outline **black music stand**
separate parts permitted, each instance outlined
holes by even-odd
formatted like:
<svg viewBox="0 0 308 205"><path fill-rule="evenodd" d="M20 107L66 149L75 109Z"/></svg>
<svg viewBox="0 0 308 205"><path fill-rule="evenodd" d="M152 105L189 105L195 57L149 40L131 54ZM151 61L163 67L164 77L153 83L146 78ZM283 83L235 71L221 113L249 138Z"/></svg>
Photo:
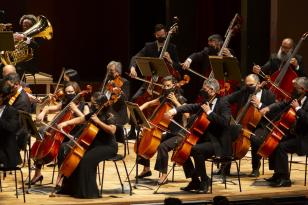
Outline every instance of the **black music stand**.
<svg viewBox="0 0 308 205"><path fill-rule="evenodd" d="M240 82L241 78L241 75L238 61L236 58L232 57L211 56L210 57L209 55L209 59L211 67L214 73L215 78L218 80L224 80L224 82L228 81L229 80L236 81Z"/></svg>
<svg viewBox="0 0 308 205"><path fill-rule="evenodd" d="M125 101L125 103L129 109L130 117L132 124L136 129L137 130L136 141L136 162L136 172L135 183L134 188L137 188L138 180L138 163L139 157L138 153L139 149L139 139L140 131L141 127L151 128L150 124L149 123L143 113L140 109L138 104L127 101Z"/></svg>
<svg viewBox="0 0 308 205"><path fill-rule="evenodd" d="M138 66L142 75L145 76L155 76L164 77L170 75L170 73L166 64L165 60L160 58L146 57L136 57L136 63Z"/></svg>
<svg viewBox="0 0 308 205"><path fill-rule="evenodd" d="M0 51L13 51L15 48L14 43L13 32L11 31L4 31L0 32Z"/></svg>
<svg viewBox="0 0 308 205"><path fill-rule="evenodd" d="M31 136L33 136L37 139L41 139L41 136L38 131L33 121L30 113L20 110L18 110L20 116L22 128L26 129L26 133L29 135L28 142L29 149L28 162L28 188L27 193L33 192L44 193L42 194L47 194L46 192L39 190L37 190L31 189L31 161L30 157L31 149Z"/></svg>

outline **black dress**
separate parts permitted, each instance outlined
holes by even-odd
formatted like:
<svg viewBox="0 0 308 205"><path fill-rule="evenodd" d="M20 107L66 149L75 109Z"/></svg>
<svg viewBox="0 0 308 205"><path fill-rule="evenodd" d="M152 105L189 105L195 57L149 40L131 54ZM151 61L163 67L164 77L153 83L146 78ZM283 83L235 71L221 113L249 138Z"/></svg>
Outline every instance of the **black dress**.
<svg viewBox="0 0 308 205"><path fill-rule="evenodd" d="M97 173L96 174L97 167L100 162L110 158L116 156L118 148L115 138L115 136L107 133L104 130L100 129L96 137L91 145L80 162L78 166L71 176L67 178L64 178L63 182L62 189L59 193L70 195L74 197L81 198L99 198L99 192L96 181ZM115 124L114 120L108 115L104 114L101 116L99 116L99 119L107 124Z"/></svg>

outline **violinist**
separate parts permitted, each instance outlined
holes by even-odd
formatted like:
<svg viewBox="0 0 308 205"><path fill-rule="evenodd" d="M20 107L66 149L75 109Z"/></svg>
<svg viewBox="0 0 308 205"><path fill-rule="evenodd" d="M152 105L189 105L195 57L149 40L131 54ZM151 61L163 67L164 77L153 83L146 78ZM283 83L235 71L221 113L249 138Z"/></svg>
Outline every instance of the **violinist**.
<svg viewBox="0 0 308 205"><path fill-rule="evenodd" d="M45 106L42 111L37 117L37 121L41 122L42 121L43 121L46 114L50 112L54 112L62 110L65 106L69 104L70 108L74 113L75 116L83 116L89 113L89 109L88 105L86 105L84 101L81 101L77 106L75 102L71 102L71 101L80 91L79 85L75 82L70 82L65 85L64 89L65 93L64 98L61 102L56 105ZM35 173L31 181L31 184L35 184L40 181L41 183L43 179L43 175L41 174L41 170L42 164L36 162L35 164L36 168ZM78 132L78 127L74 128L71 132L72 136L76 132Z"/></svg>
<svg viewBox="0 0 308 205"><path fill-rule="evenodd" d="M91 100L91 113L84 116L77 117L70 120L62 123L58 125L58 128L62 128L69 125L81 124L90 119L92 120L99 129L99 130L94 140L89 148L81 160L77 168L70 177L64 178L62 188L56 193L70 195L79 198L99 198L99 191L97 187L96 178L97 174L96 172L98 164L102 161L110 158L116 156L118 148L115 138L116 128L116 123L114 118L112 114L108 111L108 107L104 108L100 115L93 114L99 107L107 101L107 97L99 92L97 92L92 95Z"/></svg>
<svg viewBox="0 0 308 205"><path fill-rule="evenodd" d="M80 77L77 71L78 70L72 69L65 69L63 77L64 84L66 84L68 82L75 81L73 82L78 82L80 79Z"/></svg>
<svg viewBox="0 0 308 205"><path fill-rule="evenodd" d="M272 75L275 71L279 70L288 59L292 52L294 48L294 40L290 38L284 38L282 42L280 47L277 53L273 53L270 57L269 59L262 67L258 65L254 65L253 68L253 72L257 74L259 74L261 70L263 72L267 75ZM292 58L290 62L291 66L298 76L305 76L302 59L302 56L301 56L297 54L294 58Z"/></svg>
<svg viewBox="0 0 308 205"><path fill-rule="evenodd" d="M267 89L262 89L259 77L255 74L251 74L245 77L245 83L244 87L240 90L233 93L227 96L226 95L226 99L231 105L236 104L238 108L242 108L243 108L249 99L252 94L250 102L252 105L258 109L261 109L275 102L275 97L273 93ZM268 122L263 119L257 126L254 130L249 130L255 134L250 136L252 151L251 149L252 159L252 171L249 176L253 177L257 177L260 175L259 170L261 164L260 161L261 157L257 153L258 148L264 137L266 136L267 130L265 126ZM230 171L230 167L223 167L224 173L223 174L229 175ZM233 136L233 142L237 136L237 133ZM239 109L237 115L241 114L241 110ZM218 171L218 174L221 174L222 169ZM234 126L229 129L235 128ZM229 132L233 133L232 131Z"/></svg>
<svg viewBox="0 0 308 205"><path fill-rule="evenodd" d="M157 157L155 165L155 170L156 170L162 173L161 177L158 181L158 184L166 183L167 170L168 166L168 152L172 150L176 145L176 141L178 140L178 136L173 135L179 131L179 127L175 124L171 123L168 128L169 132L164 136L157 150ZM140 106L140 110L146 109L148 107L157 105L161 103L166 97L169 102L171 102L174 107L178 107L184 104L187 100L180 94L179 94L176 88L176 81L174 77L170 76L163 77L163 96L162 96L151 101L147 102ZM150 169L150 160L140 157L140 164L144 165L143 170L137 178L142 178L153 175ZM182 124L182 115L177 115L174 119L180 124Z"/></svg>
<svg viewBox="0 0 308 205"><path fill-rule="evenodd" d="M204 80L203 89L207 92L208 96L202 104L187 104L168 111L165 115L170 117L182 113L196 113L202 109L202 112L206 113L210 123L208 127L200 138L197 144L193 146L190 155L194 158L195 168L190 157L187 159L183 166L186 177L192 179L190 183L186 187L182 187L181 190L188 191L195 190L199 193L207 193L210 182L210 178L207 176L205 166L205 160L214 155L222 157L230 156L231 145L225 132L228 127L231 115L229 104L223 98L217 97L220 90L219 82L215 79ZM194 121L195 117L193 115L190 120ZM208 102L211 101L211 104Z"/></svg>
<svg viewBox="0 0 308 205"><path fill-rule="evenodd" d="M0 131L1 135L0 140L0 166L1 168L8 167L13 167L17 166L18 162L18 151L16 137L16 131L19 127L19 115L17 110L12 106L8 104L8 102L10 98L8 94L6 92L5 86L5 82L6 81L0 80Z"/></svg>
<svg viewBox="0 0 308 205"><path fill-rule="evenodd" d="M285 135L269 158L270 165L270 169L275 171L274 172L273 176L267 179L266 179L270 184L270 186L277 187L291 187L290 173L288 163L288 153L296 153L301 156L302 155L308 155L308 132L307 128L308 124L308 102L307 98L308 82L308 77L298 77L293 80L293 85L294 87L292 95L292 101L286 102L278 102L270 105L262 109L261 112L264 115L269 112L282 111L286 108L292 108L296 113L296 121L294 127L290 127L290 132L286 132Z"/></svg>
<svg viewBox="0 0 308 205"><path fill-rule="evenodd" d="M125 103L126 100L128 100L130 93L129 81L125 78L121 76L122 72L122 65L120 62L114 61L110 61L107 66L107 81L104 90L106 92L104 92L108 99L110 99L111 95L121 92L121 95L117 102L112 105L109 111L113 114L117 124L119 125L123 125L129 122L127 111L127 107Z"/></svg>

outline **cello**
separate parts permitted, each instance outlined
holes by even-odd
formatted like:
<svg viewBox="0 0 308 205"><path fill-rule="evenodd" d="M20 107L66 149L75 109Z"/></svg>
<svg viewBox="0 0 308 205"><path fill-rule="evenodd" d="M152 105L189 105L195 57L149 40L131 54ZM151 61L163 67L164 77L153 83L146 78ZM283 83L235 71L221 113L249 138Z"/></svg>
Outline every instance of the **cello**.
<svg viewBox="0 0 308 205"><path fill-rule="evenodd" d="M69 177L77 167L84 155L87 150L90 146L94 140L99 130L99 129L94 123L89 120L86 126L76 141L72 141L74 142L73 146L69 147L71 148L61 165L59 170L60 174L64 176ZM110 106L116 102L119 98L119 93L118 95L114 95L106 102L102 104L99 108L94 114L98 115L105 108Z"/></svg>
<svg viewBox="0 0 308 205"><path fill-rule="evenodd" d="M58 132L51 128L54 127L60 123L71 119L72 118L74 113L70 110L70 108L69 103L62 111L58 113L48 127L45 129L44 134L43 140L39 143L36 153L33 153L33 158L34 160L42 163L42 164L46 164L54 160L54 159L57 155L61 144L64 139L64 137L63 133ZM82 97L92 92L92 88L91 86L87 86L87 90L84 90L78 93L71 102L75 102L79 101ZM75 127L73 126L69 126L65 128L65 132L68 133Z"/></svg>
<svg viewBox="0 0 308 205"><path fill-rule="evenodd" d="M292 58L294 58L298 51L303 41L307 38L308 34L308 32L307 32L302 35L302 36L292 53L287 60L282 68L274 72L270 77L270 79L266 78L275 84L275 86L271 86L270 89L276 96L277 99L280 100L285 99L285 96L281 94L281 92L275 87L278 87L283 90L290 96L293 89L293 86L292 81L297 77L297 73L290 67L290 62Z"/></svg>
<svg viewBox="0 0 308 205"><path fill-rule="evenodd" d="M175 162L176 164L183 165L190 155L191 150L193 146L197 143L199 139L204 133L210 124L210 122L207 117L207 115L203 110L201 107L200 108L193 120L191 122L189 127L190 127L189 131L183 138L182 142L177 147L173 153L172 158L171 156L171 161ZM214 95L209 101L211 104L216 97L216 95Z"/></svg>

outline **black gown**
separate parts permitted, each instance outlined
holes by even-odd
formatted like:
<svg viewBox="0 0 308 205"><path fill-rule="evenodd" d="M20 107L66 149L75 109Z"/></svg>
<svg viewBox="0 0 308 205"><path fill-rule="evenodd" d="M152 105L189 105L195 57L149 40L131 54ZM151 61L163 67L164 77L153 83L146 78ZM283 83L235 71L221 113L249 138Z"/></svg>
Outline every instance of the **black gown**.
<svg viewBox="0 0 308 205"><path fill-rule="evenodd" d="M79 198L99 198L99 192L96 181L97 173L97 167L100 162L110 158L116 156L118 148L115 136L107 133L101 129L100 129L96 137L91 145L80 162L78 166L71 176L67 178L64 178L62 187L61 194L67 194ZM109 116L104 114L101 116L99 116L99 119L107 124L115 124L114 120Z"/></svg>

